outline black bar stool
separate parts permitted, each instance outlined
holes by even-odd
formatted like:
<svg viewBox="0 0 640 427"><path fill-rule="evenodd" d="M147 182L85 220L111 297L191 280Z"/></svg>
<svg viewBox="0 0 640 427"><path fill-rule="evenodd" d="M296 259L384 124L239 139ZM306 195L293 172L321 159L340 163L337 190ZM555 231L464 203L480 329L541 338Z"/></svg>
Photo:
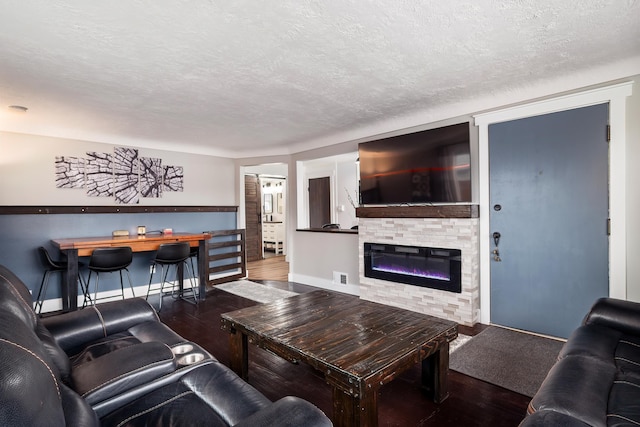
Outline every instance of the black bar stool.
<svg viewBox="0 0 640 427"><path fill-rule="evenodd" d="M167 281L167 277L171 266L175 266L176 281L180 281L179 272L179 266L182 265L187 272L193 274L187 261L190 257L191 252L189 243L185 242L179 242L175 243L169 243L161 244L156 252L155 258L152 262L152 266L146 298L148 300L152 285L153 276L157 265L161 265L161 281L159 295L159 312L162 307L162 301L164 294L164 286ZM187 301L196 304L198 300L196 287L194 285L191 274L189 276L189 281L191 285L191 289L181 289L179 297ZM193 297L193 301L184 298L185 291L190 291ZM169 294L175 295L175 283L172 288L172 290Z"/></svg>
<svg viewBox="0 0 640 427"><path fill-rule="evenodd" d="M96 304L98 300L111 299L113 296L98 298L99 282L100 273L104 273L119 272L120 277L121 293L122 298L125 300L123 279L122 271L126 272L131 290L134 297L135 295L127 266L131 264L133 257L131 247L106 247L104 248L98 248L94 249L91 255L89 263L89 276L87 282L87 290L91 281L92 273L96 273L95 293L93 301Z"/></svg>
<svg viewBox="0 0 640 427"><path fill-rule="evenodd" d="M54 260L46 248L41 245L38 249L39 258L45 270L41 282L34 306L34 311L41 315L42 308L47 291L50 274L58 272L63 273L67 271L67 260L64 256L59 260ZM78 280L80 284L80 288L84 296L83 308L87 303L87 301L91 302L91 298L87 286L79 272L78 273ZM85 264L79 262L78 269L86 266Z"/></svg>

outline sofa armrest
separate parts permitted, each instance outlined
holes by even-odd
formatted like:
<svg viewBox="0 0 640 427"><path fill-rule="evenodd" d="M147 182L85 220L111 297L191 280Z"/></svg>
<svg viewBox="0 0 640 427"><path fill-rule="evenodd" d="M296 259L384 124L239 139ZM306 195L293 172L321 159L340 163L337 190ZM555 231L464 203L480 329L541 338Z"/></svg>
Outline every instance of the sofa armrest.
<svg viewBox="0 0 640 427"><path fill-rule="evenodd" d="M540 387L528 405L527 412L531 414L540 411L554 411L570 415L588 425L593 426L606 426L610 391L616 376L616 367L612 360L603 360L587 355L580 355L576 356L567 356L557 361L550 370Z"/></svg>
<svg viewBox="0 0 640 427"><path fill-rule="evenodd" d="M49 317L42 319L42 323L50 332L60 347L65 351L80 347L87 343L100 339L112 334L124 331L138 324L149 321L160 321L154 309L142 297L109 302L95 306L91 306L84 309Z"/></svg>
<svg viewBox="0 0 640 427"><path fill-rule="evenodd" d="M64 384L60 384L60 392L65 420L67 420L67 425L73 424L79 426L98 426L100 425L98 417L96 413L85 400L67 386Z"/></svg>
<svg viewBox="0 0 640 427"><path fill-rule="evenodd" d="M73 389L79 394L91 405L123 393L130 389L150 382L176 370L176 361L171 349L165 344L157 342L146 342L122 348L85 363L74 369L71 374Z"/></svg>
<svg viewBox="0 0 640 427"><path fill-rule="evenodd" d="M640 303L610 298L600 298L594 304L584 320L584 324L593 324L602 326L617 330L630 335L640 335Z"/></svg>
<svg viewBox="0 0 640 427"><path fill-rule="evenodd" d="M540 411L526 417L519 425L519 427L547 427L551 426L574 427L590 427L589 425L569 415L559 412L548 410Z"/></svg>
<svg viewBox="0 0 640 427"><path fill-rule="evenodd" d="M319 409L312 404L302 399L291 396L287 396L260 410L236 424L234 427L279 427L294 426L317 427L329 427L333 425L327 416Z"/></svg>

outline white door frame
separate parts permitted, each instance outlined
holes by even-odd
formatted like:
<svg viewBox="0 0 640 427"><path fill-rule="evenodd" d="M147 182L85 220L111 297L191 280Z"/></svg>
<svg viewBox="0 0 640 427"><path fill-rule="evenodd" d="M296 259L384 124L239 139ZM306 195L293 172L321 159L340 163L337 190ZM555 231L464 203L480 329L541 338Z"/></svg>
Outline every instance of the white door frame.
<svg viewBox="0 0 640 427"><path fill-rule="evenodd" d="M632 81L595 89L491 112L474 115L475 124L479 129L479 170L480 216L479 221L480 243L480 323L490 324L490 286L491 282L490 271L490 242L489 143L488 126L492 124L609 102L609 122L611 126L609 160L609 215L611 222L611 233L609 237L609 297L626 299L626 122L626 98L632 94Z"/></svg>

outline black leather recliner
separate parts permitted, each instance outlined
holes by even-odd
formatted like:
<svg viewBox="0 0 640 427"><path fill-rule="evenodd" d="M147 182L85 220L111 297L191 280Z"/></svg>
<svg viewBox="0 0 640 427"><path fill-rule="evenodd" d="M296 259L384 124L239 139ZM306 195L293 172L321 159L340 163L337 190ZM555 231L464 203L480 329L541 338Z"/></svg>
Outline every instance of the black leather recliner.
<svg viewBox="0 0 640 427"><path fill-rule="evenodd" d="M230 426L284 425L331 426L330 420L318 409L300 398L287 397L273 403L196 344L188 342L159 321L154 310L142 299L118 301L41 320L32 309L31 295L25 285L6 267L0 266L0 426L94 426L103 425L136 426L149 425L168 426L191 425Z"/></svg>
<svg viewBox="0 0 640 427"><path fill-rule="evenodd" d="M573 427L598 426L620 427L640 425L640 340L640 303L609 298L601 298L594 304L581 326L574 331L562 349L556 362L529 404L528 414L520 427L560 426Z"/></svg>

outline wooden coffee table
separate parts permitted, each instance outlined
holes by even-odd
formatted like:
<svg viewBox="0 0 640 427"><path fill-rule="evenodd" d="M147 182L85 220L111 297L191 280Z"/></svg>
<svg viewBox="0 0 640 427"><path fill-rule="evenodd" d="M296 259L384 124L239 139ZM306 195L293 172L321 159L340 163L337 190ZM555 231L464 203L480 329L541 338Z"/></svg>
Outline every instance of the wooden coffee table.
<svg viewBox="0 0 640 427"><path fill-rule="evenodd" d="M353 296L320 290L288 298L272 303L259 305L222 314L222 328L230 332L231 368L244 379L248 380L248 342L264 348L294 363L305 362L324 374L326 380L333 388L333 421L335 426L378 426L377 411L379 388L416 364L422 362L422 383L426 391L435 402L440 403L448 396L449 343L457 337L457 323L430 316L363 300Z"/></svg>

